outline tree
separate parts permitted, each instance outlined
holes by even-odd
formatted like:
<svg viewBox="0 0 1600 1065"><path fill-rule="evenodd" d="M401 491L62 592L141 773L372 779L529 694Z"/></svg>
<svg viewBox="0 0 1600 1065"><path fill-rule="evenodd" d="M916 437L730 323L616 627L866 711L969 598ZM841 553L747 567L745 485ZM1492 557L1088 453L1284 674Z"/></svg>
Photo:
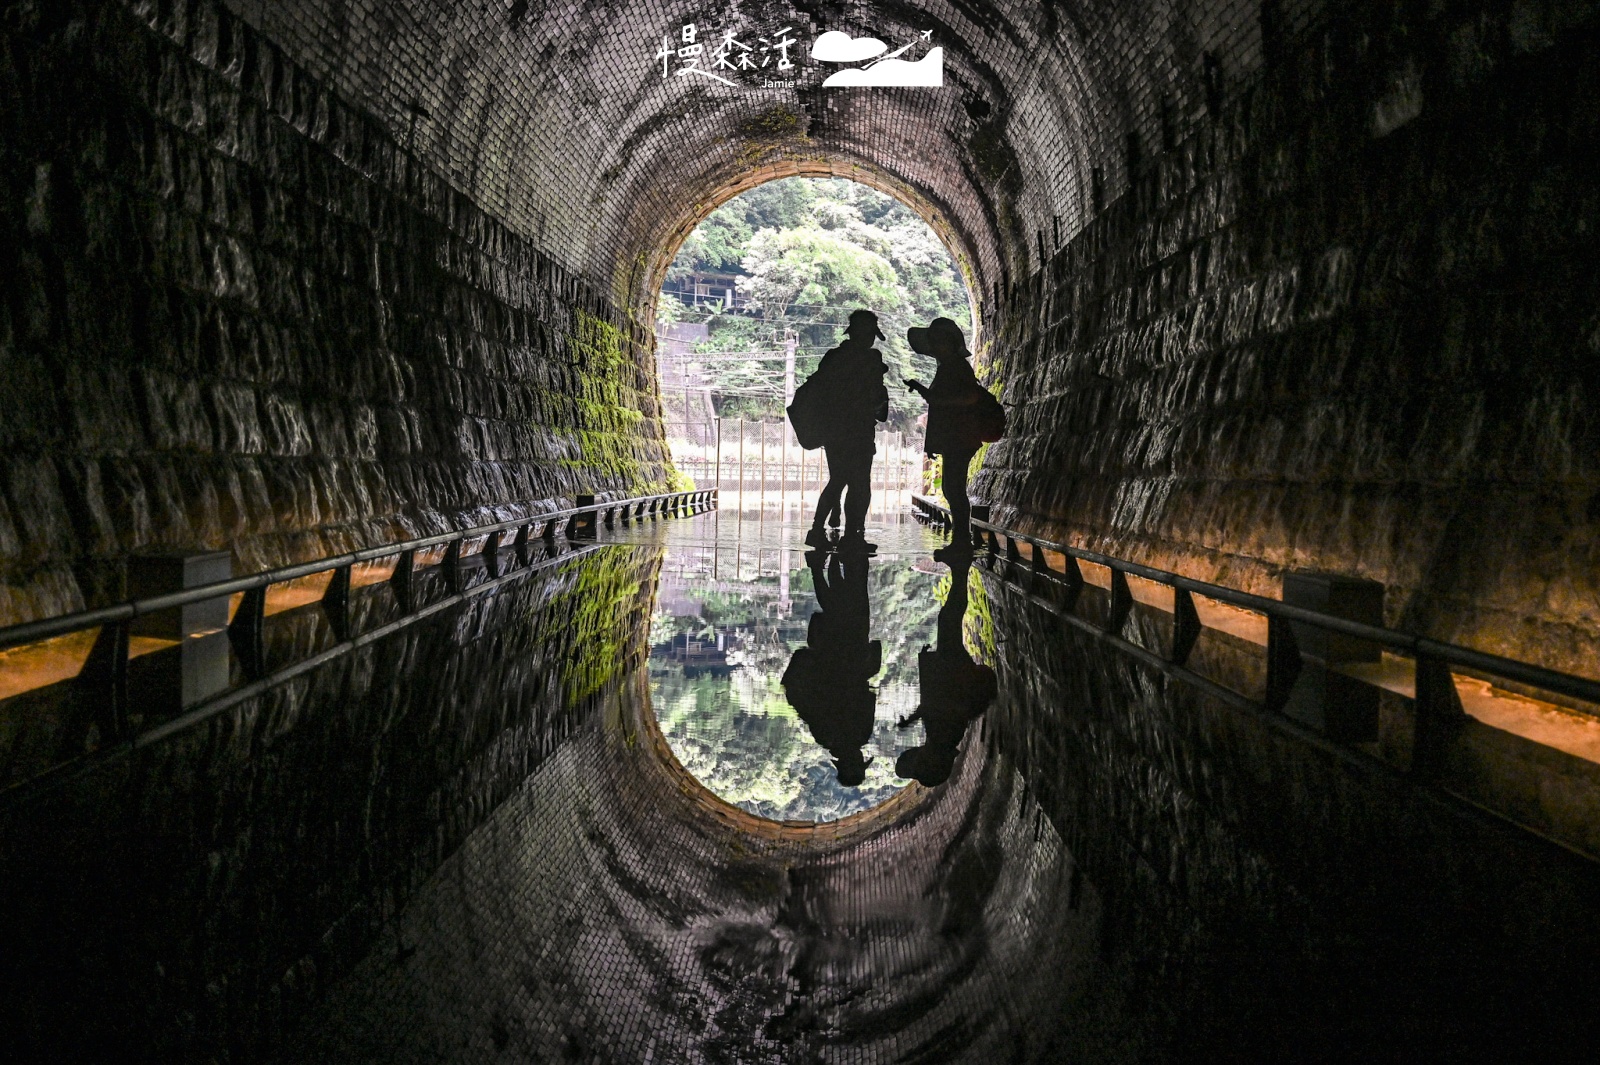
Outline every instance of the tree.
<svg viewBox="0 0 1600 1065"><path fill-rule="evenodd" d="M887 338L878 345L890 368L891 428L911 431L925 406L902 386L902 378L930 375L933 363L909 351L904 329L944 315L967 329L970 325L966 292L948 252L930 228L903 203L847 179L796 179L768 182L721 205L685 243L667 276L678 281L694 273L732 273L749 306L737 309L667 308L669 314L708 322L709 341L700 346L721 416L782 417L781 361L733 357L730 353L782 351L784 334L792 331L799 339L798 373L803 379L823 352L838 343L850 311L861 306L876 311Z"/></svg>

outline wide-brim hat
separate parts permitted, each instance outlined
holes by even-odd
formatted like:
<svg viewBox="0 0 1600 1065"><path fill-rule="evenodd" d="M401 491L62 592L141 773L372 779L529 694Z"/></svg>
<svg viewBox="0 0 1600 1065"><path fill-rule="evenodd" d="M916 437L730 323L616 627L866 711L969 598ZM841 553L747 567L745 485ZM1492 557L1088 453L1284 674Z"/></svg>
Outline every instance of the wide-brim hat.
<svg viewBox="0 0 1600 1065"><path fill-rule="evenodd" d="M851 787L858 786L864 781L866 769L871 765L874 759L870 757L860 761L859 752L857 758L844 760L836 758L832 759L837 778L842 785Z"/></svg>
<svg viewBox="0 0 1600 1065"><path fill-rule="evenodd" d="M959 349L965 349L966 345L965 336L958 324L953 320L947 317L938 317L933 319L928 328L930 338L936 336L950 343Z"/></svg>
<svg viewBox="0 0 1600 1065"><path fill-rule="evenodd" d="M929 349L930 331L928 327L912 327L907 330L907 341L914 352L925 355L930 354Z"/></svg>
<svg viewBox="0 0 1600 1065"><path fill-rule="evenodd" d="M858 309L850 314L848 321L850 329L856 327L859 323L864 326L869 325L876 338L881 339L886 339L879 325L877 316L874 312L864 309Z"/></svg>

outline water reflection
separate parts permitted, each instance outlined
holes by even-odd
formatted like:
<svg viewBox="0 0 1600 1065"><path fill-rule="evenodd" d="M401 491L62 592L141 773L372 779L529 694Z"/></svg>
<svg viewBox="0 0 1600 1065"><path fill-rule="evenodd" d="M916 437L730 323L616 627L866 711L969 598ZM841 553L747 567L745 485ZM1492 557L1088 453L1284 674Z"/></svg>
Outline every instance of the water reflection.
<svg viewBox="0 0 1600 1065"><path fill-rule="evenodd" d="M803 550L805 525L768 515L752 522L723 512L705 537L674 538L668 543L652 632L651 696L662 733L684 768L719 797L757 816L780 820L827 822L874 807L911 783L894 770L902 752L925 743L922 725L898 726L917 712L919 651L935 640L943 567L930 561L928 535L912 522L875 531L880 553L870 558Z"/></svg>
<svg viewBox="0 0 1600 1065"><path fill-rule="evenodd" d="M830 751L839 785L859 788L871 761L861 749L872 740L877 695L870 684L882 666L882 641L869 638L868 555L829 553L814 550L805 555L818 608L809 620L807 645L795 651L781 679L790 705L798 712L816 742Z"/></svg>
<svg viewBox="0 0 1600 1065"><path fill-rule="evenodd" d="M982 714L994 698L998 687L994 670L973 660L963 641L963 628L967 607L971 557L957 554L949 559L951 577L947 597L937 616L937 647L919 652L918 666L921 703L914 715L899 722L897 728L906 729L921 721L925 729L925 744L902 751L897 761L896 772L932 788L949 778L960 743L969 725Z"/></svg>

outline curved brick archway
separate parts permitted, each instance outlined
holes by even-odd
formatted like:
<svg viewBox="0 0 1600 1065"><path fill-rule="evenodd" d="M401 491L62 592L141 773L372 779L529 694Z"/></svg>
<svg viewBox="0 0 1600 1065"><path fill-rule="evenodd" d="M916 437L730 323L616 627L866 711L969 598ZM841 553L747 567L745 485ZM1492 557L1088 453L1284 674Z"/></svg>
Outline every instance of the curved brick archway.
<svg viewBox="0 0 1600 1065"><path fill-rule="evenodd" d="M975 483L1009 521L1242 587L1274 593L1285 569L1322 568L1382 579L1392 623L1555 666L1591 672L1600 616L1595 404L1594 175L1580 163L1596 127L1593 5L1538 0L1350 9L1306 0L1079 0L1058 4L767 2L701 6L650 1L559 5L538 0L362 5L311 0L78 0L19 8L7 25L8 156L5 479L0 528L0 619L31 617L120 597L126 555L155 548L231 546L246 567L665 481L647 312L663 255L718 198L765 173L832 172L864 178L917 205L965 258L994 376L1014 406L1013 429ZM684 21L731 19L757 30L788 25L802 44L826 27L942 42L944 88L824 90L814 64L777 89L663 76L651 56Z"/></svg>

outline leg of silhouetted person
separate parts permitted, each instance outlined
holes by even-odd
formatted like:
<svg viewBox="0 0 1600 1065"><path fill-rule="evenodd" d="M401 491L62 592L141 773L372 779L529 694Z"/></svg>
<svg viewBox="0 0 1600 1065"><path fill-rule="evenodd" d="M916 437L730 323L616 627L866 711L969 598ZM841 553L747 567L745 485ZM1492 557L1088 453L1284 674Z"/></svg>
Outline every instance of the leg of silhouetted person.
<svg viewBox="0 0 1600 1065"><path fill-rule="evenodd" d="M845 476L847 463L840 449L833 447L824 447L827 458L828 480L819 493L816 511L811 531L806 540L814 546L821 546L825 541L825 524L830 514L838 509L841 495L847 484Z"/></svg>
<svg viewBox="0 0 1600 1065"><path fill-rule="evenodd" d="M845 538L864 539L865 519L870 508L871 488L871 474L873 454L870 445L866 448L853 449L846 462L847 486L844 502Z"/></svg>
<svg viewBox="0 0 1600 1065"><path fill-rule="evenodd" d="M971 546L971 510L967 492L970 465L976 451L964 451L946 454L943 460L942 489L951 511L953 531L952 546Z"/></svg>

